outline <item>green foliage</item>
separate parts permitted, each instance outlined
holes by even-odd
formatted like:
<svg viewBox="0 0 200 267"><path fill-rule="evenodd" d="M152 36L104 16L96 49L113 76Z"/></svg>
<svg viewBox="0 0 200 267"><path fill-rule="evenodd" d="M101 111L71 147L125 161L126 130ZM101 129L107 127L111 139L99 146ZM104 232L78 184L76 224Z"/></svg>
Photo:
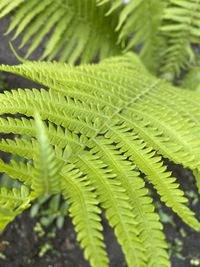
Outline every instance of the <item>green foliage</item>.
<svg viewBox="0 0 200 267"><path fill-rule="evenodd" d="M23 212L23 210L27 209L29 206L30 199L29 195L29 191L27 187L23 186L19 189L14 188L16 189L9 190L5 188L1 188L0 191L0 233L6 227L8 223L14 219L17 215Z"/></svg>
<svg viewBox="0 0 200 267"><path fill-rule="evenodd" d="M179 76L181 68L185 68L189 67L191 63L195 63L196 57L193 49L191 44L200 44L200 34L199 30L200 22L200 2L196 0L192 0L188 1L184 0L169 0L169 6L165 9L163 17L164 22L161 28L162 33L166 38L167 47L162 52L162 65L161 71L165 76L165 77L171 80L175 76Z"/></svg>
<svg viewBox="0 0 200 267"><path fill-rule="evenodd" d="M45 46L40 59L59 59L59 61L72 63L81 62L89 62L132 50L139 51L141 58L150 71L172 81L181 74L183 70L189 69L191 64L196 63L196 49L193 47L200 44L199 34L200 16L200 4L198 0L132 0L128 1L116 0L60 0L56 1L50 0L41 1L37 0L31 0L27 1L23 0L5 0L0 2L0 18L14 11L15 12L6 34L14 32L12 41L21 36L21 43L20 48L26 45L29 47L25 57L29 57L37 48L41 48L45 42Z"/></svg>
<svg viewBox="0 0 200 267"><path fill-rule="evenodd" d="M109 14L119 8L120 8L120 12L117 29L119 30L119 40L129 37L130 40L125 49L127 51L133 47L136 48L140 47L140 55L144 62L151 72L158 73L168 80L173 80L180 75L182 70L190 68L190 65L196 63L197 54L194 48L194 45L200 45L200 39L199 29L200 21L200 2L197 0L192 0L188 1L184 0L129 0L126 5L120 0L96 0L100 5L112 3L112 5Z"/></svg>
<svg viewBox="0 0 200 267"><path fill-rule="evenodd" d="M41 120L38 114L36 112L36 126L38 130L37 138L38 142L38 149L36 149L36 153L34 163L34 178L32 181L32 187L35 195L37 196L42 195L46 195L58 193L60 189L60 172L62 165L60 161L56 158L53 148L49 145L49 141Z"/></svg>
<svg viewBox="0 0 200 267"><path fill-rule="evenodd" d="M129 37L129 41L126 46L125 51L131 50L133 48L140 51L140 55L142 59L146 65L152 72L156 72L158 68L159 64L159 55L158 50L160 47L162 40L159 35L159 27L161 26L163 11L166 6L166 1L154 0L143 0L129 1L125 5L122 0L113 1L111 8L108 14L110 14L115 10L121 7L121 11L119 16L117 29L119 33L119 42L126 42ZM104 1L99 0L98 2L101 4L106 3L111 1Z"/></svg>
<svg viewBox="0 0 200 267"><path fill-rule="evenodd" d="M27 44L30 45L26 55L28 57L38 48L42 45L44 40L46 43L45 48L42 54L42 59L46 58L50 60L58 57L60 61L67 61L71 63L74 63L81 58L81 62L87 62L92 60L99 55L100 59L109 56L117 54L121 51L120 47L117 43L117 35L114 30L117 24L117 16L114 14L108 18L104 16L110 5L108 4L101 8L98 8L95 0L47 0L43 1L37 0L28 0L30 1L19 0L15 1L11 0L6 0L0 2L0 17L3 17L17 8L17 10L13 18L7 31L7 34L14 30L15 33L12 39L22 36L20 48Z"/></svg>
<svg viewBox="0 0 200 267"><path fill-rule="evenodd" d="M110 225L114 230L117 239L123 250L128 266L170 266L166 250L167 246L160 221L151 198L145 185L144 174L148 182L152 184L163 202L182 218L184 222L199 232L200 224L186 204L187 199L176 180L167 169L163 161L163 157L192 170L196 173L197 183L200 164L199 147L200 141L199 94L185 89L184 94L179 93L180 89L173 87L164 80L155 78L148 72L135 54L129 53L123 56L107 59L96 65L83 65L75 67L63 63L28 62L15 66L1 65L0 70L21 75L42 85L49 89L18 89L4 92L0 94L0 114L5 116L0 118L1 132L18 134L14 140L4 139L0 140L0 149L26 159L18 163L13 158L10 164L1 161L1 171L6 173L25 184L30 189L29 202L43 194L51 195L60 192L70 205L69 212L76 230L78 239L85 252L85 258L90 261L91 266L108 266L108 259L102 234L101 213L103 209ZM33 119L37 113L36 125ZM19 113L17 117L12 116Z"/></svg>
<svg viewBox="0 0 200 267"><path fill-rule="evenodd" d="M56 219L58 224L63 223L63 215L69 211L81 246L84 250L85 257L93 267L107 267L109 263L102 231L101 214L105 211L105 216L113 229L124 254L128 266L141 267L170 266L169 257L166 251L167 247L159 216L156 212L154 203L146 187L147 182L153 186L163 202L187 224L195 230L200 231L200 224L193 211L188 208L187 199L176 180L167 169L164 158L192 170L196 178L197 187L200 193L200 117L198 85L199 79L198 53L200 16L200 0L131 0L127 2L120 0L43 0L3 0L0 4L0 18L14 11L7 34L14 32L13 39L21 38L21 47L28 46L26 58L36 50L42 48L43 52L40 59L59 59L60 63L28 62L15 66L1 65L0 70L20 75L41 84L45 89L14 89L0 94L0 128L5 137L0 140L0 150L12 155L9 163L0 160L0 171L14 180L14 184L1 183L0 196L0 232L11 221L34 201L31 212L34 217L40 209L41 202L50 206L40 220L43 225L48 225ZM75 67L62 63L94 62L113 55L121 55L103 60L99 64L83 65ZM175 82L193 90L181 90L173 86L165 80L173 81L178 77L184 77ZM57 213L61 197L64 197L63 214ZM148 69L146 69L136 54L126 52L135 49ZM14 138L10 139L5 136L13 132ZM158 74L164 78L156 78L150 73ZM44 253L50 248L46 246Z"/></svg>
<svg viewBox="0 0 200 267"><path fill-rule="evenodd" d="M42 196L37 199L33 204L30 211L30 216L33 218L37 218L40 222L42 226L47 227L51 225L55 224L58 229L62 228L64 224L65 218L68 214L68 204L67 202L62 200L61 194L57 194L52 196Z"/></svg>

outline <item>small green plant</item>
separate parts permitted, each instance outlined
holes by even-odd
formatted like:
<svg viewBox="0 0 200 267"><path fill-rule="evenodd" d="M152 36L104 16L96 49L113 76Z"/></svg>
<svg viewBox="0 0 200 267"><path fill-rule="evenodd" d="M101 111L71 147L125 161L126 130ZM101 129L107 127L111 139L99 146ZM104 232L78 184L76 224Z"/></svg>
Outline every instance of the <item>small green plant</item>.
<svg viewBox="0 0 200 267"><path fill-rule="evenodd" d="M195 230L200 231L200 223L188 206L186 197L164 162L164 157L193 171L200 192L200 96L193 84L193 90L181 89L172 85L169 81L186 86L190 84L188 76L198 81L198 64L197 47L199 43L200 1L170 0L138 0L126 2L119 0L112 1L78 0L41 1L37 0L5 0L0 3L1 18L17 8L8 31L15 30L14 38L22 35L22 46L33 38L26 56L42 44L43 38L47 41L42 58L55 58L72 63L83 63L78 66L74 66L60 62L31 62L24 60L22 64L15 66L1 65L0 70L20 75L41 84L42 89L17 89L0 93L0 126L3 134L12 133L16 135L14 139L5 138L0 141L0 150L19 156L21 160L11 159L9 164L0 159L0 170L21 183L20 188L10 189L0 188L0 230L5 229L6 225L38 199L62 195L69 206L69 212L77 233L77 238L84 251L85 258L94 267L108 267L109 263L102 232L101 213L105 210L105 216L113 229L124 254L128 266L141 267L161 267L170 266L170 262L162 224L147 188L146 183L152 184L161 200L187 224ZM140 57L128 50L138 50ZM96 64L83 64L92 61L101 61ZM31 211L37 208L35 203Z"/></svg>
<svg viewBox="0 0 200 267"><path fill-rule="evenodd" d="M183 241L177 238L176 237L171 245L169 252L172 255L177 258L181 260L182 260L186 259L182 256L183 242Z"/></svg>
<svg viewBox="0 0 200 267"><path fill-rule="evenodd" d="M31 217L39 219L40 223L45 227L47 227L55 223L58 229L60 229L63 227L65 219L68 213L68 206L67 202L63 201L60 193L51 197L49 196L41 196L32 206L30 212Z"/></svg>

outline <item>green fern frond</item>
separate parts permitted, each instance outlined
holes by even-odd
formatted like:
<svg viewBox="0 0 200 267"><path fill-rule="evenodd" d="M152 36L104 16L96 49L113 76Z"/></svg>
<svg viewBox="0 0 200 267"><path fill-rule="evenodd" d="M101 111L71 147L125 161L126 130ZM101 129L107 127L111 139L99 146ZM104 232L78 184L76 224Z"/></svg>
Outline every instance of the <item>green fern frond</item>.
<svg viewBox="0 0 200 267"><path fill-rule="evenodd" d="M120 9L120 13L118 21L117 31L119 32L119 43L123 43L123 42L127 43L125 50L125 51L129 51L133 48L140 51L140 55L143 61L150 71L156 73L159 65L159 55L158 51L162 43L162 39L159 35L159 28L162 22L162 16L166 6L166 1L154 0L144 0L128 1L125 5L124 1L119 0L111 1L103 1L99 0L101 1L96 1L101 5L112 1L112 5L109 12L107 14L112 14L116 9ZM127 38L129 39L128 43L126 42Z"/></svg>
<svg viewBox="0 0 200 267"><path fill-rule="evenodd" d="M14 90L0 94L0 114L5 116L0 118L1 132L19 134L14 140L1 140L0 149L6 152L16 154L29 160L33 166L45 166L44 171L51 175L49 182L51 186L50 194L61 191L66 199L70 202L70 212L80 242L85 251L85 258L90 261L91 266L108 265L108 261L101 232L100 212L102 208L110 225L113 229L125 255L128 266L171 266L166 252L166 244L161 224L140 172L146 175L147 180L154 186L162 201L181 217L184 222L199 231L200 225L194 214L187 206L187 199L179 188L179 184L163 164L163 157L189 168L197 174L200 170L200 158L199 154L200 140L200 97L198 93L187 90L180 94L178 89L169 85L166 81L154 78L146 69L136 55L129 53L127 55L107 59L98 64L73 67L62 63L29 62L16 66L0 66L1 70L18 74L42 84L48 89ZM36 189L37 196L46 192L42 179L38 180L34 187L35 173L30 173L30 179L26 181L22 174L20 179L20 167L16 168L16 173L6 165L2 165L2 171L6 172L30 186L33 196ZM38 132L33 119L36 109L47 126L40 128L38 142ZM54 167L60 160L64 166L63 170ZM26 115L25 119L20 116L13 118L14 114ZM39 144L40 153L36 152Z"/></svg>
<svg viewBox="0 0 200 267"><path fill-rule="evenodd" d="M47 119L59 125L61 123L65 127L77 132L79 131L88 136L94 135L98 130L98 123L100 126L105 119L104 113L109 119L109 114L121 113L118 116L120 120L127 121L130 126L136 129L136 132L151 146L156 146L157 150L177 163L181 163L190 168L196 168L198 164L197 160L194 166L194 150L197 158L198 156L198 146L199 142L196 136L199 128L193 123L187 122L191 117L191 112L189 118L185 121L185 117L178 113L174 114L174 95L180 98L177 93L177 89L172 88L163 81L156 80L149 76L143 77L139 80L133 77L131 81L128 77L133 72L137 78L140 72L145 68L131 67L136 57L130 56L130 67L125 59L126 66L123 66L124 58L119 58L115 63L109 63L111 69L108 76L104 68L109 60L97 66L87 66L86 74L83 66L74 69L65 65L62 72L59 67L56 71L56 64L49 64L49 70L47 67L48 63L40 63L37 68L35 63L26 63L26 65L15 66L15 73L23 73L26 77L30 78L51 88L50 92L54 91L63 93L61 95L68 95L83 102L82 93L80 93L79 86L82 86L84 95L84 102L93 100L93 108L103 109L103 113L94 120L90 120L82 111L80 115L82 119L71 117L70 118L68 112L70 108L62 115L60 111L57 117L57 111L53 113L54 107L45 105L45 101L40 101L43 105L41 115L43 119ZM30 103L33 105L31 94L21 90L19 94L24 95L21 101L17 91L13 97L9 97L9 105L2 111L7 113L13 104L17 112L16 101L19 108L19 113L24 105L24 111L27 116L33 115L33 110L28 109ZM121 71L121 81L112 82L112 87L106 80L112 78L116 80L115 75L117 71ZM130 101L130 107L125 110L125 114L119 112L123 106ZM54 75L58 85L56 89L53 80L46 77L49 75ZM154 111L154 104L159 105L161 110ZM5 105L7 97L4 99L2 96L1 106ZM85 87L85 83L80 80L81 75L87 82L87 87ZM147 94L143 101L138 101L143 94ZM98 67L98 77L92 70ZM13 71L13 68L4 66L3 69ZM191 146L192 139L198 141ZM183 152L186 146L190 152ZM65 78L67 82L67 86L62 82ZM168 93L168 102L166 99L166 90ZM95 86L94 81L100 85ZM68 88L73 86L73 91ZM134 115L135 121L131 120ZM23 100L27 98L28 103ZM104 84L99 82L104 80ZM41 107L37 103L37 108ZM133 85L136 89L132 90ZM73 101L70 106L73 107ZM59 88L61 83L62 89ZM171 101L171 108L169 104Z"/></svg>
<svg viewBox="0 0 200 267"><path fill-rule="evenodd" d="M33 166L29 163L25 163L17 161L13 159L12 158L9 164L6 163L2 160L0 160L0 172L4 172L5 173L14 179L18 179L25 184L29 186L31 186L32 182L34 178L33 175L34 171Z"/></svg>
<svg viewBox="0 0 200 267"><path fill-rule="evenodd" d="M20 156L28 160L32 160L34 157L34 153L35 151L33 142L24 138L16 138L14 139L1 139L0 142L0 149L5 152Z"/></svg>
<svg viewBox="0 0 200 267"><path fill-rule="evenodd" d="M139 173L136 171L136 167L133 162L126 159L126 157L121 155L121 151L114 145L112 139L97 138L90 146L93 154L98 154L103 161L113 170L115 170L118 179L126 190L129 200L137 219L139 230L139 236L144 248L145 252L149 266L156 266L158 260L162 266L168 266L167 262L168 256L166 251L162 249L167 247L165 240L164 234L162 232L162 226L159 221L159 217L154 211L154 207L152 204L152 199L148 195L148 190L144 188L145 184L142 178L139 177Z"/></svg>
<svg viewBox="0 0 200 267"><path fill-rule="evenodd" d="M19 189L16 189L8 190L5 188L1 188L0 191L0 232L5 229L5 228L10 221L11 221L19 214L30 206L29 201L30 203L29 192L29 191L27 187L23 186Z"/></svg>
<svg viewBox="0 0 200 267"><path fill-rule="evenodd" d="M81 141L77 134L73 133L66 129L63 129L63 127L57 126L55 124L48 122L46 129L49 139L51 144L58 146L60 148L65 148L69 144L77 149L84 147L84 142L88 139L81 136ZM28 135L26 136L37 138L37 131L35 128L35 121L31 119L25 118L13 118L9 117L7 118L0 118L0 125L2 132L7 133L11 133L18 134L23 136ZM15 154L17 154L23 157L27 157L29 160L34 158L33 146L36 144L30 144L26 139L26 145L20 145L20 143L18 148L13 148L14 144L12 140L6 141L2 140L0 143L1 147L1 150ZM5 143L11 143L11 149L15 149L9 151ZM24 143L24 140L18 138L18 142ZM33 139L29 139L29 141L34 142ZM22 146L22 150L18 149ZM24 154L21 154L21 150ZM4 150L4 146L5 148L7 150Z"/></svg>
<svg viewBox="0 0 200 267"><path fill-rule="evenodd" d="M38 114L36 112L35 122L36 120L36 128L38 132L37 137L38 142L38 146L34 163L35 168L34 171L35 176L32 182L32 187L34 191L34 195L38 196L41 195L47 195L60 192L61 185L60 182L60 172L62 164L56 157L53 149L49 143L48 137L43 124Z"/></svg>
<svg viewBox="0 0 200 267"><path fill-rule="evenodd" d="M167 45L163 49L161 72L167 79L172 80L176 77L180 75L181 69L187 68L190 64L196 62L196 56L194 52L191 44L199 44L200 42L199 25L200 27L200 15L199 17L200 9L200 2L197 0L193 0L189 1L183 0L178 1L170 0L168 6L165 10L163 17L163 24L161 30L167 41Z"/></svg>
<svg viewBox="0 0 200 267"><path fill-rule="evenodd" d="M182 219L184 221L196 230L200 230L200 224L194 217L194 213L188 208L184 205L188 200L183 196L184 192L177 188L180 186L176 183L175 184L176 179L174 177L170 177L172 174L166 171L167 167L162 164L161 157L155 156L155 151L148 147L146 145L137 135L129 133L131 129L121 126L116 129L112 127L112 131L108 132L106 135L117 143L117 147L128 157L135 162L138 168L146 175L149 180L154 186L160 196L162 201L166 203L166 205L172 208Z"/></svg>
<svg viewBox="0 0 200 267"><path fill-rule="evenodd" d="M127 263L130 265L134 262L134 266L145 266L145 258L143 253L143 248L138 236L139 233L136 226L137 222L133 213L130 205L128 201L128 196L126 196L126 192L117 178L115 173L114 173L100 160L98 156L82 155L77 157L73 163L84 173L86 173L89 178L94 185L97 191L97 195L99 196L99 200L102 206L106 211L106 217L111 227L115 228L115 233L125 255Z"/></svg>
<svg viewBox="0 0 200 267"><path fill-rule="evenodd" d="M23 117L21 118L10 118L12 117L4 118L0 117L0 126L2 130L2 132L7 133L13 133L23 135L27 134L31 136L33 135L34 136L36 135L35 122L32 120L27 119Z"/></svg>
<svg viewBox="0 0 200 267"><path fill-rule="evenodd" d="M7 31L7 34L13 31L15 32L13 39L22 36L20 48L32 41L25 57L29 57L42 43L44 39L46 42L46 46L42 55L42 59L47 58L50 60L57 57L62 62L67 61L74 64L79 58L83 62L87 62L93 60L97 55L101 59L112 55L119 54L122 48L117 43L117 34L114 30L117 24L117 18L116 14L111 14L113 15L105 19L105 14L109 8L110 4L100 7L98 7L95 0L59 0L55 1L51 0L39 1L40 0L19 1L8 0L0 2L0 17L3 17L11 12L15 10L14 16Z"/></svg>
<svg viewBox="0 0 200 267"><path fill-rule="evenodd" d="M179 111L182 103L176 88L173 89L167 86L162 88L165 92L156 93L157 90L148 96L143 102L136 104L134 108L130 108L126 114L129 118L128 125L132 125L133 128L136 128L136 132L150 145L157 148L159 152L176 163L184 164L183 165L192 169L199 167L199 157L198 148L199 142L198 138L199 134L198 131L199 131L195 121L191 121L192 116L193 118L192 112L184 112L182 115ZM135 126L136 123L132 123L130 118L134 116L138 126ZM173 106L176 101L179 110ZM143 131L148 126L148 133ZM186 102L186 97L184 94L183 98ZM185 109L189 106L185 103ZM169 98L164 101L167 95ZM159 108L155 110L155 105Z"/></svg>
<svg viewBox="0 0 200 267"><path fill-rule="evenodd" d="M48 117L50 121L68 128L71 130L76 127L78 132L81 128L85 134L92 131L95 132L96 128L92 124L92 119L94 119L95 114L89 106L87 110L81 102L79 109L78 102L74 104L74 109L73 106L73 101L69 100L69 105L67 105L65 98L61 97L57 94L48 93L47 91L43 89L39 91L36 89L29 90L21 89L16 90L12 90L11 92L6 92L4 96L2 96L1 100L2 106L0 110L1 115L1 109L5 114L5 109L7 109L6 113L15 114L16 112L20 114L24 114L27 116L33 116L35 111L38 110L42 119ZM78 120L77 115L81 116L82 113L86 121L82 121ZM57 98L57 101L53 100ZM37 100L40 99L40 101ZM63 104L66 103L66 105Z"/></svg>
<svg viewBox="0 0 200 267"><path fill-rule="evenodd" d="M91 266L98 267L104 267L108 266L108 259L107 254L105 250L105 245L103 241L103 236L101 232L103 229L100 216L101 211L98 206L99 202L98 201L95 193L93 192L94 188L90 183L75 166L72 164L65 167L62 171L62 176L63 178L62 183L63 193L65 197L71 205L70 210L69 209L78 237L82 248L85 249L85 258L91 262Z"/></svg>

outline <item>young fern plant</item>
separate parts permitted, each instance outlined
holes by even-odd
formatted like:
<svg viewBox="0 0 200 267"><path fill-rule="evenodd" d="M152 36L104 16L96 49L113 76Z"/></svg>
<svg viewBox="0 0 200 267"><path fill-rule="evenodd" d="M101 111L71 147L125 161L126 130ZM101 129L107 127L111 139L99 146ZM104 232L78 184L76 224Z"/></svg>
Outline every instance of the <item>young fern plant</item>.
<svg viewBox="0 0 200 267"><path fill-rule="evenodd" d="M15 139L1 139L0 150L24 158L21 162L13 160L8 164L0 160L0 170L23 183L22 187L13 191L1 189L0 200L0 221L1 231L18 214L28 207L33 200L41 195L49 195L61 193L70 205L69 211L81 246L84 250L85 259L94 267L110 266L102 232L101 214L103 210L109 224L113 229L124 254L128 266L134 267L151 266L170 266L165 238L160 220L146 186L147 181L152 184L163 202L187 224L195 230L200 231L200 224L193 211L188 208L187 199L176 180L167 169L164 158L191 169L196 175L197 185L200 189L199 175L200 163L199 149L200 145L200 122L199 93L183 89L182 93L163 79L157 79L149 73L135 54L129 53L125 55L104 60L98 64L73 66L61 63L39 62L28 62L15 66L1 65L0 70L20 75L41 84L45 89L14 89L0 94L0 120L1 132L17 134Z"/></svg>

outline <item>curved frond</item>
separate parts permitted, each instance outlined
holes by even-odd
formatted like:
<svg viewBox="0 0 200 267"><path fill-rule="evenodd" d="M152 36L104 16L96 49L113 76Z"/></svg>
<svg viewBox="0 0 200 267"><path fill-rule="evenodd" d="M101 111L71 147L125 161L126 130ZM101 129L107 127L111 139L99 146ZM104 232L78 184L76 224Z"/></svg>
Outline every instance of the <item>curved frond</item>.
<svg viewBox="0 0 200 267"><path fill-rule="evenodd" d="M73 131L76 126L76 132L82 131L86 134L92 131L95 132L95 126L93 122L96 114L92 111L91 107L85 108L80 102L80 107L78 106L79 102L75 102L69 99L69 106L66 102L67 98L60 97L60 100L58 94L52 94L45 91L47 90L40 90L34 89L30 90L19 89L17 90L13 90L10 92L6 92L4 96L3 95L1 99L1 103L0 114L6 113L15 114L17 113L26 115L27 116L34 116L36 111L40 112L41 119L47 119L52 122L58 125L61 125ZM78 117L82 117L82 121ZM40 101L37 100L40 99ZM57 99L57 101L54 100Z"/></svg>
<svg viewBox="0 0 200 267"><path fill-rule="evenodd" d="M81 136L81 140L77 134L71 132L67 129L64 128L60 126L56 126L55 124L49 122L46 126L46 130L51 144L58 146L60 148L65 148L70 142L70 146L76 147L76 150L81 149L85 145L82 143L86 142L87 138L83 136ZM35 127L35 123L34 120L26 118L13 118L10 117L6 118L0 118L0 122L1 132L10 134L8 133L18 134L23 136L36 137L37 135L37 131ZM30 146L26 144L25 146L29 148L31 153L30 152L29 154L27 150L27 157L32 159L31 155L33 147L31 144ZM3 145L6 141L0 141L1 149L4 151L9 152L15 154L14 150L8 151L10 150L4 150ZM23 142L25 141L19 138L17 142ZM13 142L7 140L7 142L11 142L11 147L14 146ZM21 156L26 157L25 155L20 154ZM18 148L15 152L19 152ZM25 148L22 143L23 148L24 147L25 150ZM30 141L33 142L33 140Z"/></svg>
<svg viewBox="0 0 200 267"><path fill-rule="evenodd" d="M34 142L31 141L33 140L28 140L24 138L17 138L13 139L4 139L0 140L0 147L1 151L2 151L16 155L17 155L26 159L31 160L34 158L35 150L34 146Z"/></svg>
<svg viewBox="0 0 200 267"><path fill-rule="evenodd" d="M62 172L62 183L63 193L65 197L69 202L71 206L69 210L78 236L81 246L85 251L85 258L90 261L92 267L104 267L108 266L108 259L107 254L105 251L105 245L103 241L103 236L101 232L103 228L101 224L101 220L100 215L101 211L98 205L99 203L94 192L93 193L94 188L83 174L72 164L65 167Z"/></svg>
<svg viewBox="0 0 200 267"><path fill-rule="evenodd" d="M32 165L29 163L25 163L17 161L13 159L10 160L12 161L8 164L6 163L2 160L0 160L0 172L4 172L5 173L14 179L18 179L23 182L27 185L31 186L32 182L33 178L34 180L33 174L34 170Z"/></svg>

